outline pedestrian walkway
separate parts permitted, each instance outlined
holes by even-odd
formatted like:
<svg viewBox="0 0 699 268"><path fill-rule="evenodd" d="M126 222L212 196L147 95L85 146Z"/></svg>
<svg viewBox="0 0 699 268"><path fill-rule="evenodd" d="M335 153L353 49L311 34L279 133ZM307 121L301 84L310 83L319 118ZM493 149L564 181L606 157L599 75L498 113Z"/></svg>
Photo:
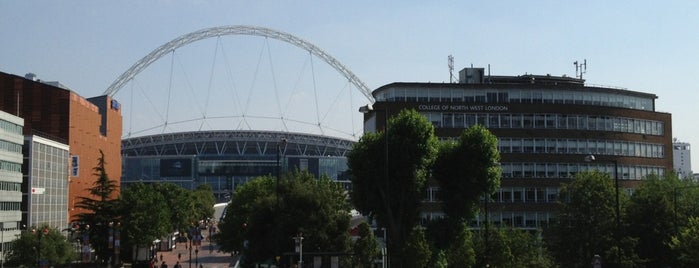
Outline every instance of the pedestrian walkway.
<svg viewBox="0 0 699 268"><path fill-rule="evenodd" d="M171 251L161 251L157 253L158 259L159 261L161 256L169 268L173 268L178 261L183 268L199 268L200 266L204 268L222 268L235 267L237 258L234 258L231 254L218 251L218 246L204 239L199 246L192 246L190 259L190 252L189 243L177 243L176 248ZM163 262L160 260L157 267Z"/></svg>

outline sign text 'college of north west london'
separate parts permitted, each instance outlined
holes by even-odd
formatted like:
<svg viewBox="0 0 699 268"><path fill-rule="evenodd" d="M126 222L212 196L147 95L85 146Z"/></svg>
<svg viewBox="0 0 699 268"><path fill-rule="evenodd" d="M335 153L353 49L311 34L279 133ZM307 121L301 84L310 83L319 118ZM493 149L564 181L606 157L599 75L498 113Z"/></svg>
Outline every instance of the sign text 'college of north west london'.
<svg viewBox="0 0 699 268"><path fill-rule="evenodd" d="M430 104L418 105L418 109L422 111L471 111L475 112L492 111L497 112L506 111L510 110L508 106L500 105L452 105Z"/></svg>

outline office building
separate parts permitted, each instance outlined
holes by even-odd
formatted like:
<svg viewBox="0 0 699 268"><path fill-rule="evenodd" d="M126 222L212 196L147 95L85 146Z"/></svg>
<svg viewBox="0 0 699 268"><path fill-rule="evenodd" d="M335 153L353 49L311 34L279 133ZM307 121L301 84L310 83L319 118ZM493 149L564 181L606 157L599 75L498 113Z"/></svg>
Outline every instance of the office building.
<svg viewBox="0 0 699 268"><path fill-rule="evenodd" d="M693 179L693 176L691 164L691 157L690 144L686 142L682 142L674 138L673 143L673 161L674 169L678 174L681 178L689 179Z"/></svg>
<svg viewBox="0 0 699 268"><path fill-rule="evenodd" d="M596 169L617 176L623 189L628 191L649 174L662 174L673 169L671 114L655 111L656 95L618 88L585 85L584 80L576 77L541 75L499 76L486 75L483 68L467 68L460 71L460 83L418 83L397 82L381 86L372 93L377 102L364 114L365 131L376 131L384 128L387 116L393 116L403 109L419 110L434 125L436 135L441 139L452 139L459 136L468 127L477 124L487 127L498 139L502 171L501 188L492 196L493 202L489 204L489 221L499 226L529 229L546 227L554 216L560 185L571 180L577 172ZM438 208L436 197L439 191L438 185L431 185L425 194L425 208ZM438 209L426 209L421 213L424 220L443 216ZM478 215L471 224L475 228L482 227L484 215ZM594 156L595 162L585 161L590 155Z"/></svg>
<svg viewBox="0 0 699 268"><path fill-rule="evenodd" d="M13 240L20 234L21 230L22 210L21 211L22 197L22 193L21 189L22 181L22 151L23 139L22 130L24 122L22 118L0 111L0 205L2 205L2 210L0 210L0 261L4 262L6 250Z"/></svg>

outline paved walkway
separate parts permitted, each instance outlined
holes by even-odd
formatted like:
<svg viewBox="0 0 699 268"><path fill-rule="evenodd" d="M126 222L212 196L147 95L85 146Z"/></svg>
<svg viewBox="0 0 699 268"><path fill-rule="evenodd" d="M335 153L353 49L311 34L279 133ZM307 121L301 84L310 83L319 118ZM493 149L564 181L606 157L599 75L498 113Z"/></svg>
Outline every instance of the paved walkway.
<svg viewBox="0 0 699 268"><path fill-rule="evenodd" d="M189 243L177 243L176 248L171 251L162 251L158 252L158 259L162 254L163 260L168 266L168 268L173 268L175 264L179 261L182 267L183 268L196 268L200 267L207 268L222 268L235 267L237 262L237 258L232 257L230 253L218 252L218 246L208 241L202 241L200 246L194 246L191 252L191 260L190 255ZM198 248L198 254L195 252ZM162 261L157 264L160 265Z"/></svg>

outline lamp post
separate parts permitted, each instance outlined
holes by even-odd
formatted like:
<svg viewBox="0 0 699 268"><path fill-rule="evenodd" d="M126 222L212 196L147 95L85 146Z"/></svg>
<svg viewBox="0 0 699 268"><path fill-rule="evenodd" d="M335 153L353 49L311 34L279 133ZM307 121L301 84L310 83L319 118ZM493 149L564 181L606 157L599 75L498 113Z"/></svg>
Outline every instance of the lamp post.
<svg viewBox="0 0 699 268"><path fill-rule="evenodd" d="M194 232L193 229L195 227L191 227L189 230L189 238L189 268L191 268L192 253L192 249L193 245L192 246L193 232Z"/></svg>
<svg viewBox="0 0 699 268"><path fill-rule="evenodd" d="M615 237L617 249L617 259L618 265L621 265L621 260L620 233L621 229L620 216L619 188L618 167L618 162L615 158L608 161L614 163L614 172L615 194L615 210L616 230ZM585 162L593 162L597 160L594 155L590 154L585 157Z"/></svg>
<svg viewBox="0 0 699 268"><path fill-rule="evenodd" d="M388 107L379 110L375 110L371 104L369 104L360 107L359 110L362 114L367 114L372 112L376 113L381 110L384 114L384 145L385 155L384 174L384 178L386 185L386 189L390 189L391 185L389 185L389 157L388 132L389 128L388 125L389 109ZM386 191L385 200L391 200L390 191ZM388 244L385 238L386 248L388 248ZM376 132L376 122L374 126ZM391 228L394 226L390 226Z"/></svg>
<svg viewBox="0 0 699 268"><path fill-rule="evenodd" d="M293 237L294 240L296 244L297 249L299 253L299 257L298 266L299 268L303 267L303 247L302 242L304 238L302 233L299 233L297 236Z"/></svg>
<svg viewBox="0 0 699 268"><path fill-rule="evenodd" d="M281 168L281 153L282 147L286 147L287 142L287 138L283 138L277 143L276 166L276 183L275 187L276 197L276 207L275 216L277 219L275 226L275 250L274 255L275 253L275 258L278 262L280 256L279 251L279 241L278 239L280 231L279 230L280 226L279 222L280 200L280 187L279 182L280 184Z"/></svg>
<svg viewBox="0 0 699 268"><path fill-rule="evenodd" d="M199 267L198 259L198 255L199 249L197 249L199 248L195 249L195 267Z"/></svg>

